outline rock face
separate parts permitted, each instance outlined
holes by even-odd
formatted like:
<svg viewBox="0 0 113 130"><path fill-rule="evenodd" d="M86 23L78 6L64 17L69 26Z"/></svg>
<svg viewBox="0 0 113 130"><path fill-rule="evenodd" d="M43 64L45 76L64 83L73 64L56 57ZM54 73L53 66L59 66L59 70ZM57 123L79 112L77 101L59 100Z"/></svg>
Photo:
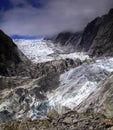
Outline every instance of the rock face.
<svg viewBox="0 0 113 130"><path fill-rule="evenodd" d="M83 32L79 32L73 33L69 32L67 33L61 33L56 37L55 41L61 44L62 45L69 45L67 44L74 45L76 42L76 45L79 41L81 37L82 33Z"/></svg>
<svg viewBox="0 0 113 130"><path fill-rule="evenodd" d="M113 9L111 9L108 14L102 17L101 18L101 23L98 30L96 35L92 42L92 43L89 49L89 54L92 55L98 55L96 56L101 55L105 55L109 56L113 55Z"/></svg>
<svg viewBox="0 0 113 130"><path fill-rule="evenodd" d="M64 32L60 33L55 37L51 39L48 40L52 40L56 46L61 47L64 51L65 49L65 52L71 53L69 52L74 52L76 48L76 45L77 47L80 41L81 41L82 33L83 32L75 32L77 33L69 32Z"/></svg>
<svg viewBox="0 0 113 130"><path fill-rule="evenodd" d="M67 113L62 116L54 118L55 119L38 120L31 121L26 118L24 120L20 121L11 122L4 124L0 125L0 130L32 130L64 130L96 130L112 130L113 128L113 120L111 119L107 119L102 115L98 113L99 114L94 114L93 112L87 113L79 113L72 111Z"/></svg>
<svg viewBox="0 0 113 130"><path fill-rule="evenodd" d="M12 72L7 72L11 70L8 68L12 68L14 70L16 65L22 63L28 62L28 60L24 55L17 47L9 36L7 36L4 32L0 30L0 75L9 75L9 73L12 74L10 73Z"/></svg>
<svg viewBox="0 0 113 130"><path fill-rule="evenodd" d="M92 42L97 34L97 32L101 23L102 19L101 21L101 18L96 18L96 19L89 23L84 30L83 33L80 43L79 42L78 46L76 46L76 49L79 51L83 51L87 52L88 51L90 47Z"/></svg>
<svg viewBox="0 0 113 130"><path fill-rule="evenodd" d="M108 56L113 55L113 9L111 9L108 14L101 17L98 17L92 21L87 25L83 31L84 32L75 33L71 33L67 32L58 34L58 35L54 40L52 39L55 43L59 43L64 46L65 45L73 45L75 51L86 52L91 56L99 56L106 55Z"/></svg>
<svg viewBox="0 0 113 130"><path fill-rule="evenodd" d="M55 39L55 42L61 44L62 46L66 45L66 44L70 38L73 34L72 32L63 32L59 34L58 35Z"/></svg>

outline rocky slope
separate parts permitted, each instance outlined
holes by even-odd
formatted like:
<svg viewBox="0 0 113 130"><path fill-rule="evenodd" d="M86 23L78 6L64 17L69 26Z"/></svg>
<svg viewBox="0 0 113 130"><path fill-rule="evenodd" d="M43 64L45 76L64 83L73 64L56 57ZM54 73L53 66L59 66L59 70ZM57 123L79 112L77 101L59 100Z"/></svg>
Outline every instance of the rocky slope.
<svg viewBox="0 0 113 130"><path fill-rule="evenodd" d="M111 119L107 119L102 115L98 113L99 114L95 114L91 112L89 113L80 113L80 114L74 111L71 111L61 116L45 120L39 120L31 121L28 119L27 118L23 119L23 121L14 122L10 122L5 124L1 124L0 126L0 130L32 130L64 130L96 130L112 130L113 128L113 120Z"/></svg>
<svg viewBox="0 0 113 130"><path fill-rule="evenodd" d="M79 41L81 37L82 33L83 32L75 32L77 33L69 32L61 32L63 33L59 33L57 37L56 35L55 41L56 45L57 43L60 44L62 46L66 46L70 44L70 45L74 45L75 42L77 44Z"/></svg>
<svg viewBox="0 0 113 130"><path fill-rule="evenodd" d="M97 32L97 34L93 40L91 45L89 49L89 52L87 52L91 55L98 55L96 56L101 55L112 56L113 54L113 9L111 9L108 14L102 17L101 18L101 23Z"/></svg>
<svg viewBox="0 0 113 130"><path fill-rule="evenodd" d="M16 44L14 44L14 43L10 37L6 35L3 31L0 30L0 75L12 75L12 74L11 70L15 70L16 69L16 65L20 64L24 64L25 66L25 63L29 62L29 61L25 55L17 48Z"/></svg>
<svg viewBox="0 0 113 130"><path fill-rule="evenodd" d="M52 41L56 47L56 48L60 48L59 49L64 51L64 53L71 53L75 52L76 47L79 43L81 41L82 33L83 32L74 32L76 33L70 32L62 32L57 35L53 37L49 38L44 38L44 40L48 41Z"/></svg>
<svg viewBox="0 0 113 130"><path fill-rule="evenodd" d="M104 55L108 56L113 55L112 51L113 47L113 14L113 9L111 9L108 14L101 17L98 17L89 23L81 33L77 33L63 32L59 34L53 39L52 39L54 43L61 44L61 46L67 45L70 46L70 45L72 46L73 45L75 51L86 52L91 56L100 56ZM66 48L69 49L68 47Z"/></svg>

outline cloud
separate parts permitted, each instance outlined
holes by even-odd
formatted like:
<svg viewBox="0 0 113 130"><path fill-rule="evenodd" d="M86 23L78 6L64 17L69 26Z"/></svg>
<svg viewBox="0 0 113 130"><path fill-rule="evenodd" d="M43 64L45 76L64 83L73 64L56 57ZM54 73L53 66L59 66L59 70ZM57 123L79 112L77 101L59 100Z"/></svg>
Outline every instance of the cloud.
<svg viewBox="0 0 113 130"><path fill-rule="evenodd" d="M27 1L25 0L9 0L11 4L12 3L15 7L16 6L20 4L27 4Z"/></svg>
<svg viewBox="0 0 113 130"><path fill-rule="evenodd" d="M19 35L41 36L50 35L66 30L78 31L83 29L86 25L89 22L96 17L104 14L107 13L110 8L113 7L113 1L111 0L62 0L39 0L35 1L31 0L11 0L9 1L13 4L13 8L9 9L9 10L2 13L2 18L0 22L0 28L10 35L18 34Z"/></svg>

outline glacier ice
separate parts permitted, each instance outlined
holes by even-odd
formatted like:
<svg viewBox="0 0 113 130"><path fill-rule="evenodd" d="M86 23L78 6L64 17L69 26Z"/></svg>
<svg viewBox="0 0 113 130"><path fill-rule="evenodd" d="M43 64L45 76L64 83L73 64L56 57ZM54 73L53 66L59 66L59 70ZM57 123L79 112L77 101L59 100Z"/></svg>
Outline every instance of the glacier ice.
<svg viewBox="0 0 113 130"><path fill-rule="evenodd" d="M23 40L19 39L21 40L16 40L14 41L22 52L31 60L34 62L44 62L51 61L57 59L64 59L69 58L74 60L78 58L82 61L86 60L84 59L89 59L89 56L87 54L83 53L79 53L79 52L77 53L63 54L63 52L62 50L59 51L62 52L61 55L60 53L56 55L58 56L52 55L52 54L56 53L56 52L54 48L59 49L53 46L55 45L52 43L45 43L47 42L41 39L37 40ZM51 44L51 46L47 45L50 44Z"/></svg>
<svg viewBox="0 0 113 130"><path fill-rule="evenodd" d="M82 65L76 68L72 69L65 73L60 76L60 84L58 88L51 94L49 92L48 97L49 101L49 105L54 107L60 114L61 112L63 107L66 107L72 109L72 110L81 103L85 101L85 99L95 91L99 86L99 84L103 82L108 76L112 71L113 73L113 58L111 58L105 59L107 58L98 60L94 63L92 63L88 65ZM59 106L61 107L56 107ZM59 108L61 109L58 109Z"/></svg>
<svg viewBox="0 0 113 130"><path fill-rule="evenodd" d="M55 52L51 49L51 48L47 46L46 42L45 42L42 40L23 40L19 39L21 40L16 40L14 41L22 52L30 59L35 62L38 62L36 61L41 62L50 61L54 59L53 57L49 56L51 54Z"/></svg>
<svg viewBox="0 0 113 130"><path fill-rule="evenodd" d="M60 75L60 83L58 87L59 88L57 88L51 92L48 91L46 94L47 98L46 100L42 101L37 100L36 97L30 96L32 95L27 95L26 98L30 100L29 107L30 109L27 116L33 119L41 117L48 113L49 109L54 108L58 113L62 113L63 106L72 110L76 108L76 107L84 102L90 95L94 93L97 88L99 88L101 83L105 81L108 76L113 72L113 58L108 57L106 58L102 58L89 63L85 63L75 68L71 69L63 74ZM16 40L16 42L19 47L24 53L26 55L31 59L41 62L45 61L52 60L55 58L49 55L54 53L54 51L52 48L48 47L45 41L39 40ZM78 58L82 60L89 59L89 58L86 54L82 53L72 53L70 54L59 54L59 58L70 58L74 59ZM8 99L6 101L1 103L0 108L0 110L3 110L5 106L7 109L11 110L11 103L15 102L17 102L12 100ZM21 118L24 112L23 110L20 110L16 116L18 117L16 118ZM22 105L26 103L24 101Z"/></svg>

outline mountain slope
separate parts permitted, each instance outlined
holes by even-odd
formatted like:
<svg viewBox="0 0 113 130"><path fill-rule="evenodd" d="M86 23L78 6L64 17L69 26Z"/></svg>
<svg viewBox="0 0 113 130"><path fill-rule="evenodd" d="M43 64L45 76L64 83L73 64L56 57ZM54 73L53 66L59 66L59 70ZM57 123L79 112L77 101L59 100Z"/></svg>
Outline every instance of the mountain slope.
<svg viewBox="0 0 113 130"><path fill-rule="evenodd" d="M97 33L97 34L93 40L91 45L89 49L89 54L92 55L100 55L98 54L102 55L106 55L108 56L112 55L113 57L113 9L111 9L108 14L100 18L102 19L101 21L101 25L100 23L99 29Z"/></svg>
<svg viewBox="0 0 113 130"><path fill-rule="evenodd" d="M15 69L15 66L19 64L19 63L23 63L28 62L28 60L26 56L24 56L24 55L17 47L15 43L14 45L14 43L10 37L6 35L3 31L0 30L0 75L8 75L10 70L9 68Z"/></svg>
<svg viewBox="0 0 113 130"><path fill-rule="evenodd" d="M75 33L77 35L74 35L74 33L70 33L66 32L59 33L54 40L52 39L55 44L59 44L64 47L64 45L66 49L67 45L73 45L74 51L85 52L86 52L91 56L100 56L104 55L108 56L113 55L113 9L111 9L108 14L101 17L98 17L89 23L88 24L85 28L82 33Z"/></svg>

